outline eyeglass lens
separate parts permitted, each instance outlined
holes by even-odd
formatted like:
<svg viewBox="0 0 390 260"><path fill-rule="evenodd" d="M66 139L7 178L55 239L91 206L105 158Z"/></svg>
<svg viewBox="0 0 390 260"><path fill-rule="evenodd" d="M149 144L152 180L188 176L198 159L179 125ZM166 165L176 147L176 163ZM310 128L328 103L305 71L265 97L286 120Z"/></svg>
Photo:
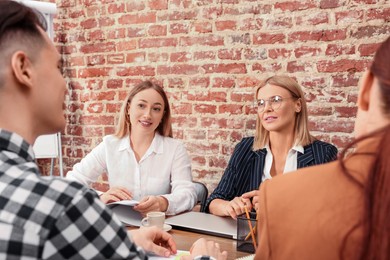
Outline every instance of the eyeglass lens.
<svg viewBox="0 0 390 260"><path fill-rule="evenodd" d="M258 109L260 112L264 111L264 110L266 106L266 102L268 102L270 106L273 110L275 110L279 109L283 100L284 99L280 96L275 96L271 97L267 100L261 99L257 100L257 105Z"/></svg>

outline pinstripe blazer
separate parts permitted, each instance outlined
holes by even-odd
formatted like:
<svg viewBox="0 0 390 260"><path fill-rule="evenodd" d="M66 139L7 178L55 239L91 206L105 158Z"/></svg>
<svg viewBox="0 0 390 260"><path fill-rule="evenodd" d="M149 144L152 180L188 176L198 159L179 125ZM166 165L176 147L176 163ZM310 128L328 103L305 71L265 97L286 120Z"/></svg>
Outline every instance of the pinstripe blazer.
<svg viewBox="0 0 390 260"><path fill-rule="evenodd" d="M206 203L206 212L209 212L209 206L212 200L217 199L217 198L229 201L236 197L241 195L246 192L254 190L259 188L261 181L267 152L265 148L260 150L254 151L252 149L254 137L247 137L237 144L226 169L217 187L209 197ZM314 142L304 147L304 154L298 152L297 161L297 168L301 168L321 164L335 160L337 157L337 148L331 144L317 140L314 141Z"/></svg>

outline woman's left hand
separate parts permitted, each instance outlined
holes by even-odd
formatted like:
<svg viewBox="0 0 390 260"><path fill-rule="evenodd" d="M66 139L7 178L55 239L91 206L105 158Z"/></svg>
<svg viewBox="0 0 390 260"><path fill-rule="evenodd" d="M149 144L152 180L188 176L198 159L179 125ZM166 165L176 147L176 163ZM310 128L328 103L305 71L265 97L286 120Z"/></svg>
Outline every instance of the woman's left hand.
<svg viewBox="0 0 390 260"><path fill-rule="evenodd" d="M160 196L148 196L146 197L145 197L140 201L138 205L134 206L134 209L144 215L149 212L155 211L164 212L167 210L168 206L168 202L164 197Z"/></svg>
<svg viewBox="0 0 390 260"><path fill-rule="evenodd" d="M173 254L177 254L177 249L176 244L171 235L164 231L156 227L142 227L137 230L132 230L128 232L132 235L132 238L137 245L142 247L144 250L152 252L160 256L168 257Z"/></svg>

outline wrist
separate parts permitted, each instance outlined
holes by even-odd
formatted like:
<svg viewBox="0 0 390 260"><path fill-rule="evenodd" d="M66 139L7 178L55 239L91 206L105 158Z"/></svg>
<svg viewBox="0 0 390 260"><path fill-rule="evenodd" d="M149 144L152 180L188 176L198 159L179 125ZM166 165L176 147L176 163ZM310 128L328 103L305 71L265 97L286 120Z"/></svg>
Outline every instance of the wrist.
<svg viewBox="0 0 390 260"><path fill-rule="evenodd" d="M168 208L168 201L165 197L161 196L158 196L159 203L160 207L160 209L162 212L166 212Z"/></svg>
<svg viewBox="0 0 390 260"><path fill-rule="evenodd" d="M223 214L222 216L230 216L230 212L232 208L231 205L231 201L224 201L223 208L222 210Z"/></svg>

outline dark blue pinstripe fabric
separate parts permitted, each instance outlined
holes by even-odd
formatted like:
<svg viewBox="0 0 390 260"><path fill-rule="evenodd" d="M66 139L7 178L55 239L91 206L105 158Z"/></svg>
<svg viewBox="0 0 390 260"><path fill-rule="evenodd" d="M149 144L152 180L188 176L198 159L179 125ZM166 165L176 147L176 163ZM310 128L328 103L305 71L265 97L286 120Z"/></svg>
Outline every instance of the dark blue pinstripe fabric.
<svg viewBox="0 0 390 260"><path fill-rule="evenodd" d="M237 144L226 169L217 187L209 197L206 203L206 212L209 212L209 206L211 201L217 198L230 201L235 197L240 196L246 192L258 189L261 182L265 162L265 158L267 153L265 148L261 150L253 151L252 149L254 138L252 137L247 137ZM297 161L297 167L300 168L321 164L335 160L337 156L338 151L336 147L328 143L316 140L314 142L304 147L304 154L298 152Z"/></svg>

